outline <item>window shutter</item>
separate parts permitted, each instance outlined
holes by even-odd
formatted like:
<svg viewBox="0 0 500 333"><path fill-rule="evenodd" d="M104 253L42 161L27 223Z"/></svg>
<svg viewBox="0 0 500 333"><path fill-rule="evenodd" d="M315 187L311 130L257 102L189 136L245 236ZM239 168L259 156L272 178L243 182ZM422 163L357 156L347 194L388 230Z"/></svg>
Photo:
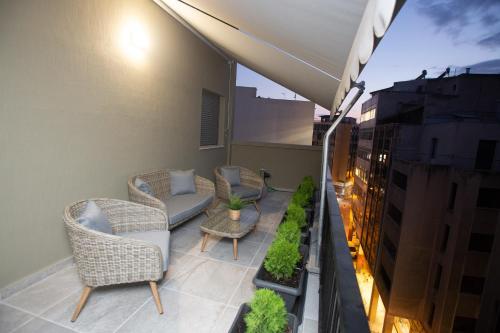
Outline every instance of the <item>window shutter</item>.
<svg viewBox="0 0 500 333"><path fill-rule="evenodd" d="M201 121L201 125L200 146L209 146L218 144L219 130L219 123L220 101L220 96L216 94L206 90L202 90L202 104Z"/></svg>

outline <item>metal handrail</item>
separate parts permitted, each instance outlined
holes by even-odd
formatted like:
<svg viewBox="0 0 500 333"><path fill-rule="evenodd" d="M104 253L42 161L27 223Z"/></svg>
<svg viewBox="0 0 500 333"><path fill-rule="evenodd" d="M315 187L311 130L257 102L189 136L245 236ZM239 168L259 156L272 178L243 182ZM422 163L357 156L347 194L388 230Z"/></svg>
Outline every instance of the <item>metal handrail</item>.
<svg viewBox="0 0 500 333"><path fill-rule="evenodd" d="M323 142L322 165L320 187L320 207L319 224L318 237L317 252L316 254L317 262L316 264L319 268L320 264L319 260L320 256L320 251L322 239L322 232L324 220L324 210L326 195L326 176L328 168L328 158L330 142L330 138L336 128L358 100L364 92L365 88L365 82L361 80L361 82L353 84L352 88L358 88L358 91L351 101L344 109L326 132Z"/></svg>

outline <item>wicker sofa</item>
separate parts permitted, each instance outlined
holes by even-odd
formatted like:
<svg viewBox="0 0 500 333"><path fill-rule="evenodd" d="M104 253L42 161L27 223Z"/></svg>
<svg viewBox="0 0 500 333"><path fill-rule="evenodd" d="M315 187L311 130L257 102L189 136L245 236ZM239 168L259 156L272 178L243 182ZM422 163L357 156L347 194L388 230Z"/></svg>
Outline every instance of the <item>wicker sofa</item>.
<svg viewBox="0 0 500 333"><path fill-rule="evenodd" d="M169 237L170 233L167 228L167 218L164 212L160 210L131 202L113 199L91 199L100 209L107 218L112 230L112 234L100 232L86 227L78 221L89 200L85 200L74 203L66 207L64 211L63 219L70 242L79 275L85 286L79 302L70 321L75 321L83 308L92 289L101 286L148 281L159 313L163 314L163 310L157 288L157 281L162 279L168 266L169 252Z"/></svg>
<svg viewBox="0 0 500 333"><path fill-rule="evenodd" d="M205 212L208 216L208 210L213 207L215 195L215 187L212 181L196 175L195 180L196 193L179 195L172 196L170 192L169 170L158 170L152 172L136 175L129 178L128 183L128 192L130 201L138 203L159 209L166 213L169 221L168 228L171 230L201 213ZM140 190L135 184L136 178L139 178L153 188L154 196L148 194Z"/></svg>
<svg viewBox="0 0 500 333"><path fill-rule="evenodd" d="M255 205L256 209L260 211L257 201L261 199L264 188L264 183L262 178L254 172L244 167L238 166L239 170L240 185L236 186L232 186L228 180L222 175L221 168L228 167L237 167L235 166L222 166L214 168L214 172L216 179L216 193L218 198L223 201L229 201L230 196L234 195L238 196L247 201L251 201Z"/></svg>

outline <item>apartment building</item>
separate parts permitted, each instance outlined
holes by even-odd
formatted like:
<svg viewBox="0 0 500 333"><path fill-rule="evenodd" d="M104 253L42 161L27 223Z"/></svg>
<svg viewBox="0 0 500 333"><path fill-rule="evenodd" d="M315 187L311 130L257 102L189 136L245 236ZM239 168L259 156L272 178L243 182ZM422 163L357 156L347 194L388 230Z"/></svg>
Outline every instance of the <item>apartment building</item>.
<svg viewBox="0 0 500 333"><path fill-rule="evenodd" d="M384 332L391 332L394 324L407 326L412 332L496 332L500 327L500 322L485 318L499 318L500 290L497 284L500 272L495 260L500 254L500 144L500 75L481 75L465 74L460 76L435 79L422 79L395 83L393 87L373 93L376 103L376 112L361 238L362 249L375 280L368 315L372 317L377 310L379 295L385 309Z"/></svg>
<svg viewBox="0 0 500 333"><path fill-rule="evenodd" d="M337 193L343 196L350 194L352 186L352 179L354 171L358 141L358 136L359 128L355 117L345 117L337 127L330 141L331 165L332 173L332 177ZM327 130L337 118L335 115L331 121L329 115L325 116L321 116L319 121L314 122L312 145L323 145L323 140Z"/></svg>

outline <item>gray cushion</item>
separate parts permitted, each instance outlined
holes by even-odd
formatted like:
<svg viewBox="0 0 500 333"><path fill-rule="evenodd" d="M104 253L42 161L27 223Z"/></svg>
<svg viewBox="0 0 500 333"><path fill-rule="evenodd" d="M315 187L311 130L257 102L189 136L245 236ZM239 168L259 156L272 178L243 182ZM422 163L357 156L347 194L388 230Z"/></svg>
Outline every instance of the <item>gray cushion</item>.
<svg viewBox="0 0 500 333"><path fill-rule="evenodd" d="M90 200L86 203L86 207L80 216L78 217L77 222L86 227L93 230L105 233L112 234L112 229L107 217L97 205L94 201Z"/></svg>
<svg viewBox="0 0 500 333"><path fill-rule="evenodd" d="M220 168L221 172L221 175L228 181L231 186L238 186L241 184L240 175L240 168L238 167L222 167Z"/></svg>
<svg viewBox="0 0 500 333"><path fill-rule="evenodd" d="M140 178L136 177L134 183L134 184L137 188L143 192L152 196L154 196L154 192L151 186Z"/></svg>
<svg viewBox="0 0 500 333"><path fill-rule="evenodd" d="M117 233L117 235L122 237L127 238L145 241L156 245L160 247L161 252L163 261L163 271L167 271L169 260L169 254L170 244L169 242L170 232L167 230L163 231L157 231L135 232L129 232Z"/></svg>
<svg viewBox="0 0 500 333"><path fill-rule="evenodd" d="M242 199L250 198L254 198L259 196L260 192L258 189L246 186L232 186L231 189L233 195L238 196Z"/></svg>
<svg viewBox="0 0 500 333"><path fill-rule="evenodd" d="M184 171L180 170L171 171L169 172L170 180L170 191L172 195L191 194L196 192L195 180L194 169Z"/></svg>
<svg viewBox="0 0 500 333"><path fill-rule="evenodd" d="M186 194L173 196L166 200L165 204L166 204L169 221L169 224L172 225L195 216L201 212L210 205L214 196L195 193L196 194Z"/></svg>

